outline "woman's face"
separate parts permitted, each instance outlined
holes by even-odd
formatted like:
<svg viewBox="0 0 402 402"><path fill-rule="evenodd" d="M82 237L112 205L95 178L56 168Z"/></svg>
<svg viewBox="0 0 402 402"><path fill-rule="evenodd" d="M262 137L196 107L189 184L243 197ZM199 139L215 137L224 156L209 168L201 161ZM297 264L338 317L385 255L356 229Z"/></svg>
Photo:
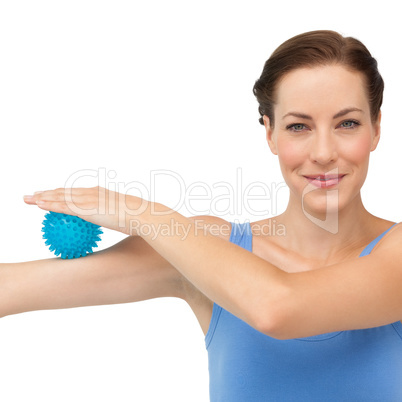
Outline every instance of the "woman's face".
<svg viewBox="0 0 402 402"><path fill-rule="evenodd" d="M367 174L370 152L376 148L380 134L380 118L374 125L371 120L370 111L362 74L356 72L352 72L339 65L299 69L285 75L277 89L277 102L275 106L275 127L271 129L268 117L264 116L267 138L271 151L278 156L283 176L290 189L290 201L301 202L303 207L307 212L316 216L322 214L339 211L357 199Z"/></svg>

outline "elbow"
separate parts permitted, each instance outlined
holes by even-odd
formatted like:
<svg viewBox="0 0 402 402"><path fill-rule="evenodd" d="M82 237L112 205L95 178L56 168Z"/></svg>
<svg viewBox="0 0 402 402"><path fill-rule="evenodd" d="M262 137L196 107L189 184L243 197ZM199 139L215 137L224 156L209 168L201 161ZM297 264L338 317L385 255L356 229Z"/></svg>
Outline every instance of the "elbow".
<svg viewBox="0 0 402 402"><path fill-rule="evenodd" d="M260 307L254 316L254 328L265 335L280 340L284 340L293 339L298 337L298 326L293 324L299 321L297 319L298 311L294 302L295 298L293 293L290 289L286 289L281 293L280 297L276 297L275 300L269 300L264 303L261 303Z"/></svg>
<svg viewBox="0 0 402 402"><path fill-rule="evenodd" d="M272 338L280 340L286 340L291 339L296 337L292 334L288 324L291 320L289 313L282 308L278 308L277 311L270 310L268 314L267 311L259 316L255 323L254 328L258 331Z"/></svg>
<svg viewBox="0 0 402 402"><path fill-rule="evenodd" d="M303 309L293 308L288 304L284 304L277 307L274 311L270 310L268 315L266 312L259 315L259 318L254 321L254 328L265 335L280 340L289 340L312 336L324 333L330 331L323 331L318 328L311 325L311 320L309 320L309 316Z"/></svg>

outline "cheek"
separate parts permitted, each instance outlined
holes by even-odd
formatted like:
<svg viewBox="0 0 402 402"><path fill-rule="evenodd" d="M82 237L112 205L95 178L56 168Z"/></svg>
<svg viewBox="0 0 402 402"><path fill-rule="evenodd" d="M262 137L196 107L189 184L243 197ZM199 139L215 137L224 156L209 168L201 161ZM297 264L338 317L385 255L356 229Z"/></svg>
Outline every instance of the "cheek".
<svg viewBox="0 0 402 402"><path fill-rule="evenodd" d="M290 168L298 166L304 161L306 160L306 155L301 144L294 141L286 141L286 139L278 138L277 143L277 153L278 157L282 170L285 168Z"/></svg>
<svg viewBox="0 0 402 402"><path fill-rule="evenodd" d="M347 143L344 143L340 149L340 155L344 156L348 160L357 164L360 164L368 161L370 155L371 149L371 137L365 136L358 138L358 137Z"/></svg>

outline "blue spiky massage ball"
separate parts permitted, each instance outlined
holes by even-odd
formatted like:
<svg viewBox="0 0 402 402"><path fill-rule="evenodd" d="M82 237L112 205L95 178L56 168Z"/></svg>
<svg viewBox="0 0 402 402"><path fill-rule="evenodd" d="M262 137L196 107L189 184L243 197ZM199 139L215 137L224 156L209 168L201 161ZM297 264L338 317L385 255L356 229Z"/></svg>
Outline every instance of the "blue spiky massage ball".
<svg viewBox="0 0 402 402"><path fill-rule="evenodd" d="M101 240L99 235L103 233L99 226L72 215L57 213L51 211L45 215L42 228L43 238L47 240L45 244L49 246L50 251L53 251L56 256L60 255L61 259L68 259L81 257L93 252L92 248L97 247L97 241Z"/></svg>

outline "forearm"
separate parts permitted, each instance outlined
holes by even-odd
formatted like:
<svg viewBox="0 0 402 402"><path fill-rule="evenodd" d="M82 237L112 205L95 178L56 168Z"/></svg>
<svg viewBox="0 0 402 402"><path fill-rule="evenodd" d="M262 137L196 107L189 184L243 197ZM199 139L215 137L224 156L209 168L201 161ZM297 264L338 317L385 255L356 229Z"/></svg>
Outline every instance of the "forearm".
<svg viewBox="0 0 402 402"><path fill-rule="evenodd" d="M159 255L141 238L129 237L111 247L79 259L66 259L54 258L20 263L0 264L0 317L35 310L56 309L132 302L166 296L181 297L181 275L164 258Z"/></svg>
<svg viewBox="0 0 402 402"><path fill-rule="evenodd" d="M287 291L284 278L287 274L266 261L235 245L200 229L195 222L159 204L153 204L154 210L167 213L163 214L152 213L148 210L139 216L139 234L161 255L167 260L188 280L210 299L256 328L267 330L275 320ZM166 230L159 236L154 235L161 226ZM266 306L270 306L270 310L266 311ZM261 301L264 294L264 302Z"/></svg>

